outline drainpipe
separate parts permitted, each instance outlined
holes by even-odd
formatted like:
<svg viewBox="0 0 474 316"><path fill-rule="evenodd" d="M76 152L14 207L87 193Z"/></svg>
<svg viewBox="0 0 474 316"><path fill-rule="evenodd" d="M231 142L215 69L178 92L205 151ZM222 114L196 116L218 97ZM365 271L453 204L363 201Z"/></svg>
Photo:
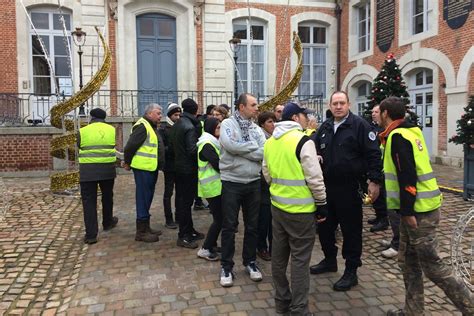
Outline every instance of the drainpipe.
<svg viewBox="0 0 474 316"><path fill-rule="evenodd" d="M336 91L340 91L340 75L341 55L341 51L340 53L341 47L341 19L342 9L340 5L337 0L336 0L335 15L336 15L337 23L337 44L336 71Z"/></svg>

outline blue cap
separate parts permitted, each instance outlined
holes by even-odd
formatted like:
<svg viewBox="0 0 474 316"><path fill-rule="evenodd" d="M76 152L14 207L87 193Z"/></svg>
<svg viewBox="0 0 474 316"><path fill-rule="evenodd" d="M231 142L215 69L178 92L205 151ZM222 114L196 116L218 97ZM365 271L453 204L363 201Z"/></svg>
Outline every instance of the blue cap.
<svg viewBox="0 0 474 316"><path fill-rule="evenodd" d="M301 107L297 104L293 102L288 102L290 103L285 104L282 114L282 120L291 120L292 116L300 113L309 114L314 113L314 111L313 110Z"/></svg>

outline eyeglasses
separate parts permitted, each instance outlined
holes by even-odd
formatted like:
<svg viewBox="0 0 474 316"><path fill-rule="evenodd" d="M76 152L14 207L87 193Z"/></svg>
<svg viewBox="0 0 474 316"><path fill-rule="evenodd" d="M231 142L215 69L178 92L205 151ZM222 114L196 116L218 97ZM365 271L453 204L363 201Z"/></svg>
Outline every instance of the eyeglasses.
<svg viewBox="0 0 474 316"><path fill-rule="evenodd" d="M279 113L282 113L282 110L278 110L275 112Z"/></svg>

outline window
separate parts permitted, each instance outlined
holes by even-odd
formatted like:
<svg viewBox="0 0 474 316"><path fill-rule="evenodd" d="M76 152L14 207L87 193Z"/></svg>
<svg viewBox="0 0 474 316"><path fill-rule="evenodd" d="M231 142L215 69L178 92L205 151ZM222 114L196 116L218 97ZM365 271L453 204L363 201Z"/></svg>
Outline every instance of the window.
<svg viewBox="0 0 474 316"><path fill-rule="evenodd" d="M63 27L60 14L46 11L31 11L31 19L41 39L52 66L52 73L45 57L45 53L38 37L31 26L30 28L31 48L31 55L33 92L36 94L42 94L49 95L55 92L55 84L54 79L59 88L59 92L68 95L72 95L72 86L71 73L69 67L69 53L63 31ZM67 38L71 46L71 15L63 12L64 21L68 35Z"/></svg>
<svg viewBox="0 0 474 316"><path fill-rule="evenodd" d="M299 87L299 96L317 96L321 95L324 99L326 96L326 57L327 53L326 28L322 26L302 24L298 27L298 31L303 47L303 72Z"/></svg>
<svg viewBox="0 0 474 316"><path fill-rule="evenodd" d="M412 34L417 34L422 33L428 31L429 27L428 22L431 17L431 10L429 6L429 0L412 0Z"/></svg>
<svg viewBox="0 0 474 316"><path fill-rule="evenodd" d="M361 5L357 7L357 23L358 45L358 53L366 51L370 49L370 2Z"/></svg>
<svg viewBox="0 0 474 316"><path fill-rule="evenodd" d="M266 68L266 49L265 40L266 42L265 26L258 21L252 20L252 27L250 27L250 23L248 19L234 21L233 28L234 37L241 39L241 44L238 45L237 52L237 61L238 77L239 81L238 86L238 90L239 94L243 92L249 92L257 96L265 96L266 78L265 79Z"/></svg>
<svg viewBox="0 0 474 316"><path fill-rule="evenodd" d="M368 106L368 102L369 102L368 98L371 92L372 86L372 84L368 82L364 82L357 87L357 95L356 99L357 109L357 115L362 116L363 116L365 111Z"/></svg>

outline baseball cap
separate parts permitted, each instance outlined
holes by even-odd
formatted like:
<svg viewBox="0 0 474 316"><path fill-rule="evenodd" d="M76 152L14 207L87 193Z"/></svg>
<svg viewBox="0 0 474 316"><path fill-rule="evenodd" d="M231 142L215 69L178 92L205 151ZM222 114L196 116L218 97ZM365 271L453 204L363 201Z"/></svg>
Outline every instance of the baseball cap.
<svg viewBox="0 0 474 316"><path fill-rule="evenodd" d="M285 104L282 114L282 120L291 120L292 116L300 113L309 114L314 113L314 110L309 109L302 107L297 104L293 102L288 102L290 103Z"/></svg>

